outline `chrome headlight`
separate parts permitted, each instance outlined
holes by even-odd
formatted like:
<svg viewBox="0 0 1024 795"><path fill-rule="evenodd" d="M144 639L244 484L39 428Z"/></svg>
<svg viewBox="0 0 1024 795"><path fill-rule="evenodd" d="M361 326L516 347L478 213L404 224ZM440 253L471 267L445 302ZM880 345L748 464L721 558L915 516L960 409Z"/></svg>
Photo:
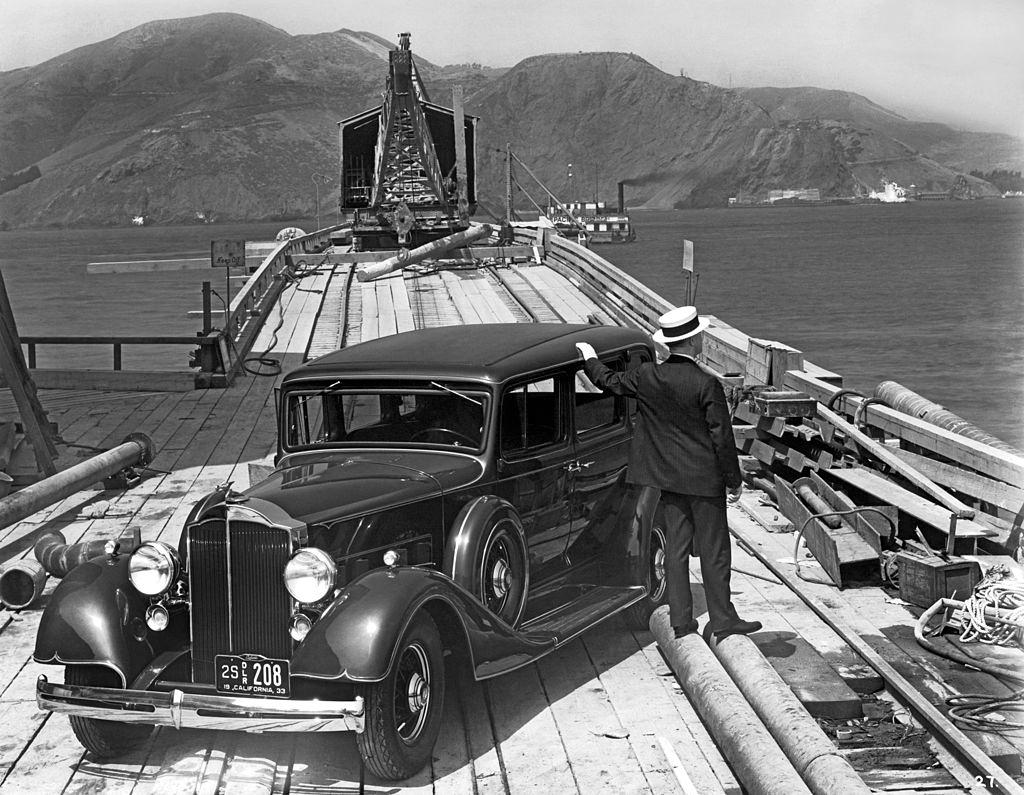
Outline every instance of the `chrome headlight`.
<svg viewBox="0 0 1024 795"><path fill-rule="evenodd" d="M131 555L129 562L129 578L133 586L141 593L148 596L158 596L168 591L177 578L180 569L178 556L175 550L164 542L147 542L138 547Z"/></svg>
<svg viewBox="0 0 1024 795"><path fill-rule="evenodd" d="M317 602L324 598L333 588L336 575L336 565L332 558L323 550L313 547L298 550L287 563L284 572L284 582L289 593L298 602L308 604Z"/></svg>

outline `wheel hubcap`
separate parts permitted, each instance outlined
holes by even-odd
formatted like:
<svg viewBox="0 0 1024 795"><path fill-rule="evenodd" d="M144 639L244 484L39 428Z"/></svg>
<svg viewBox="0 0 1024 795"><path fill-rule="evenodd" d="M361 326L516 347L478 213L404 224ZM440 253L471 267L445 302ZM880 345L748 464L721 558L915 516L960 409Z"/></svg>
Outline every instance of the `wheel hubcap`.
<svg viewBox="0 0 1024 795"><path fill-rule="evenodd" d="M651 574L652 578L651 587L651 598L656 601L662 597L666 584L665 560L666 556L664 531L657 527L652 530L651 541Z"/></svg>
<svg viewBox="0 0 1024 795"><path fill-rule="evenodd" d="M413 643L405 649L400 660L398 674L396 681L396 700L395 704L397 733L403 741L410 744L416 741L423 729L429 712L430 698L430 666L426 651L419 643Z"/></svg>
<svg viewBox="0 0 1024 795"><path fill-rule="evenodd" d="M504 598L511 587L511 574L510 569L504 559L499 559L494 565L492 569L491 580L491 586L493 595L500 599Z"/></svg>

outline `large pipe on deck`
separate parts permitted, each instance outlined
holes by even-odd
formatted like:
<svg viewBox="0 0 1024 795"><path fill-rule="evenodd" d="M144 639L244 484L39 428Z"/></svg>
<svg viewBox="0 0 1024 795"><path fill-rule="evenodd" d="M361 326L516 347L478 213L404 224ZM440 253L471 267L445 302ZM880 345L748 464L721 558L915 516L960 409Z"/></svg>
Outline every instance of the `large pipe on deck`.
<svg viewBox="0 0 1024 795"><path fill-rule="evenodd" d="M794 795L811 792L778 745L704 641L694 632L677 639L671 626L667 606L656 610L650 619L650 628L677 678L745 789L752 795Z"/></svg>
<svg viewBox="0 0 1024 795"><path fill-rule="evenodd" d="M88 486L131 466L144 465L152 460L152 441L142 433L133 433L118 446L28 486L0 500L0 528L6 527Z"/></svg>
<svg viewBox="0 0 1024 795"><path fill-rule="evenodd" d="M882 381L875 387L874 395L899 412L918 418L949 431L961 435L1003 451L1019 456L1024 456L1024 452L982 430L963 418L894 381Z"/></svg>
<svg viewBox="0 0 1024 795"><path fill-rule="evenodd" d="M102 555L106 552L108 540L94 540L68 544L63 534L57 531L51 531L40 537L32 549L36 559L49 575L62 578L83 562Z"/></svg>
<svg viewBox="0 0 1024 795"><path fill-rule="evenodd" d="M810 789L816 795L869 795L870 789L799 701L791 689L764 657L750 638L742 635L733 635L711 644L711 649Z"/></svg>
<svg viewBox="0 0 1024 795"><path fill-rule="evenodd" d="M492 229L491 225L483 224L433 241L411 250L402 250L396 255L357 271L357 279L361 282L368 281L404 267L441 254L454 249L463 247L479 239L490 236Z"/></svg>

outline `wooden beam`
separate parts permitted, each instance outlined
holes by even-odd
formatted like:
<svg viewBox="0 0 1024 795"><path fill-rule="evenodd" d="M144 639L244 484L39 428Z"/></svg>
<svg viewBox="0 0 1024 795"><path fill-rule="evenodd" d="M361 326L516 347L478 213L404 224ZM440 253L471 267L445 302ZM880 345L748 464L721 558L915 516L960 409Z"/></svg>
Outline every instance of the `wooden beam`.
<svg viewBox="0 0 1024 795"><path fill-rule="evenodd" d="M192 391L195 387L195 371L129 371L35 369L30 371L37 386L42 389L77 389L135 391L165 391L172 392Z"/></svg>
<svg viewBox="0 0 1024 795"><path fill-rule="evenodd" d="M1002 509L1004 513L1003 518L1012 519L1024 504L1024 490L974 472L894 447L892 452L907 463L933 480L947 487Z"/></svg>
<svg viewBox="0 0 1024 795"><path fill-rule="evenodd" d="M958 519L973 519L975 511L953 496L894 454L891 450L865 434L854 425L824 406L820 406L818 410L819 417L823 418L856 442L870 454L888 466L956 515Z"/></svg>
<svg viewBox="0 0 1024 795"><path fill-rule="evenodd" d="M907 490L870 469L863 467L830 469L827 474L849 485L862 490L886 503L894 506L940 532L948 534L950 525L950 512L928 499ZM967 519L959 519L956 526L956 537L973 539L997 535L993 531L981 524Z"/></svg>
<svg viewBox="0 0 1024 795"><path fill-rule="evenodd" d="M54 441L49 431L47 416L40 403L36 391L36 386L25 362L15 320L3 276L0 271L0 371L18 406L27 439L31 444L40 471L48 476L56 474L57 470L55 460L58 455Z"/></svg>
<svg viewBox="0 0 1024 795"><path fill-rule="evenodd" d="M1024 458L997 449L879 404L872 404L864 413L863 419L866 424L935 453L969 468L1010 484L1024 484ZM806 392L823 404L839 389L802 371L788 371L784 381L786 386ZM837 407L847 414L854 414L864 399L851 395L846 395L839 400Z"/></svg>

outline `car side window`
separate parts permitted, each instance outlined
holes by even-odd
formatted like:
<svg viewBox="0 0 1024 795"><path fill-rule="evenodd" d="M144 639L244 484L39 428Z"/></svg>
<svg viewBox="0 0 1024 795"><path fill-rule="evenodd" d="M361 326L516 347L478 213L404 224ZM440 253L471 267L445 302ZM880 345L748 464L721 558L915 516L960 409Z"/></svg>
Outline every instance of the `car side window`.
<svg viewBox="0 0 1024 795"><path fill-rule="evenodd" d="M505 392L502 398L500 414L500 444L501 454L506 457L514 457L527 451L557 442L562 438L562 429L558 383L556 379L549 377L513 387Z"/></svg>
<svg viewBox="0 0 1024 795"><path fill-rule="evenodd" d="M590 381L581 367L575 374L574 383L574 414L576 434L583 435L613 427L620 423L626 411L626 399L605 393ZM625 361L620 357L613 360L603 362L613 371L622 371Z"/></svg>

